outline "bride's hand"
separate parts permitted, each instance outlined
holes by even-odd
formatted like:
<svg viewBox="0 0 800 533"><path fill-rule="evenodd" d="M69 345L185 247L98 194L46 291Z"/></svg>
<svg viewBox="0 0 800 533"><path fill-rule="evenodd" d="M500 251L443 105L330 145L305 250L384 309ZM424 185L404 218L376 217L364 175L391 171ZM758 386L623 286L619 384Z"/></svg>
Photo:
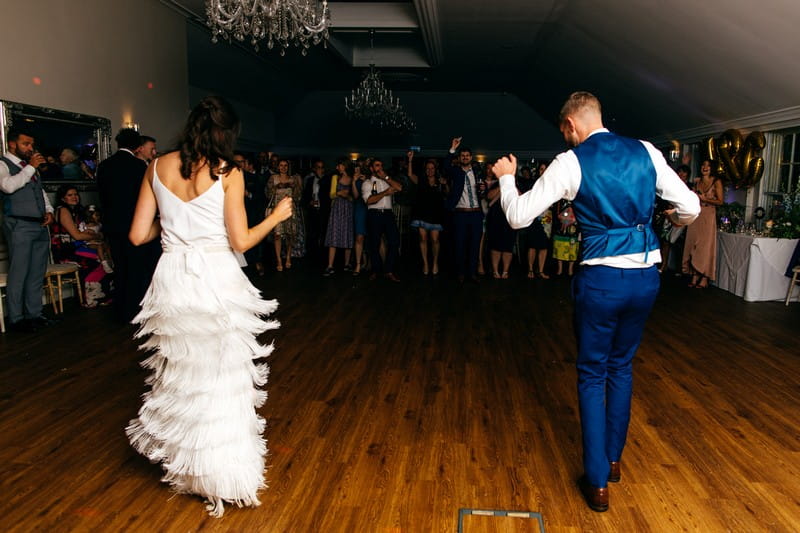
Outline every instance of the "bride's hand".
<svg viewBox="0 0 800 533"><path fill-rule="evenodd" d="M292 205L292 200L290 197L286 197L281 200L278 203L272 211L271 216L276 216L279 222L283 221L291 217L293 208Z"/></svg>

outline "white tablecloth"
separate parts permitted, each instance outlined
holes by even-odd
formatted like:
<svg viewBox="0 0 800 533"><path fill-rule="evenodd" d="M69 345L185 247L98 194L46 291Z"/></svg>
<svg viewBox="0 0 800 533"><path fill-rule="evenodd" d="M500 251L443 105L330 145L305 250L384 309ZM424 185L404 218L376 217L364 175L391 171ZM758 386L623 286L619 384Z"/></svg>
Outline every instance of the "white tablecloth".
<svg viewBox="0 0 800 533"><path fill-rule="evenodd" d="M761 301L784 300L791 279L784 275L799 239L783 239L749 236L751 235L718 232L717 268L717 286L744 298L745 301Z"/></svg>

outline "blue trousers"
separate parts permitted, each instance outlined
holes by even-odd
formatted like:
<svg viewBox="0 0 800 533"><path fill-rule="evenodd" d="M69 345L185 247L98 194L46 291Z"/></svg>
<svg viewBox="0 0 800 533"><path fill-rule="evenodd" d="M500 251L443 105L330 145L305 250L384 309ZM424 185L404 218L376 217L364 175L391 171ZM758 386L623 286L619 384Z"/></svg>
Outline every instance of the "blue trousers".
<svg viewBox="0 0 800 533"><path fill-rule="evenodd" d="M477 269L480 251L480 242L483 229L483 213L479 211L473 212L461 212L455 211L452 218L455 259L455 268L457 275L473 277L477 275Z"/></svg>
<svg viewBox="0 0 800 533"><path fill-rule="evenodd" d="M654 304L660 285L660 279L655 266L644 269L624 269L602 266L587 266L580 270L573 281L574 315L578 353L577 357L578 393L582 434L584 471L589 482L596 487L606 487L610 468L609 462L620 460L625 443L629 424L632 389L632 360L640 343L646 320Z"/></svg>

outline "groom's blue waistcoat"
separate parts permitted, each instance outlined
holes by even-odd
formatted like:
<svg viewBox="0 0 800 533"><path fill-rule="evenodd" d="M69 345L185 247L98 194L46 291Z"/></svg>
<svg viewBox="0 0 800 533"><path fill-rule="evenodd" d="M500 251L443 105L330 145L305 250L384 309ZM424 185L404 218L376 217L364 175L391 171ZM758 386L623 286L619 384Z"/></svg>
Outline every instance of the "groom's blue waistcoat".
<svg viewBox="0 0 800 533"><path fill-rule="evenodd" d="M659 249L659 244L651 223L655 200L656 171L649 153L640 141L619 136L609 132L602 132L592 135L573 150L578 159L582 175L578 193L573 202L575 215L582 235L582 260L638 253L645 253Z"/></svg>

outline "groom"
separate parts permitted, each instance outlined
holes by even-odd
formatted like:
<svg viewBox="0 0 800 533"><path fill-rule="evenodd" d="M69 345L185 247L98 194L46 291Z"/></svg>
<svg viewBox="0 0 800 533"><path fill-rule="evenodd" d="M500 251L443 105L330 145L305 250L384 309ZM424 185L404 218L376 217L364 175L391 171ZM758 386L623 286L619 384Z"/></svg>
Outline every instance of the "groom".
<svg viewBox="0 0 800 533"><path fill-rule="evenodd" d="M570 96L560 112L560 129L571 150L559 154L530 191L520 196L515 185L516 159L513 155L498 160L494 167L495 174L500 176L501 203L510 224L515 229L527 226L550 205L563 198L573 202L575 215L583 236L581 268L573 282L574 320L578 351L577 359L578 389L583 445L584 476L579 480L579 487L589 507L598 513L607 510L609 505L607 481L620 481L620 461L628 429L632 391L632 361L641 340L646 319L652 309L660 284L656 263L660 262L659 242L651 226L656 194L676 206L667 213L675 225L691 223L701 212L698 199L668 165L659 151L649 143L616 135L603 127L600 102L589 92L576 92Z"/></svg>

